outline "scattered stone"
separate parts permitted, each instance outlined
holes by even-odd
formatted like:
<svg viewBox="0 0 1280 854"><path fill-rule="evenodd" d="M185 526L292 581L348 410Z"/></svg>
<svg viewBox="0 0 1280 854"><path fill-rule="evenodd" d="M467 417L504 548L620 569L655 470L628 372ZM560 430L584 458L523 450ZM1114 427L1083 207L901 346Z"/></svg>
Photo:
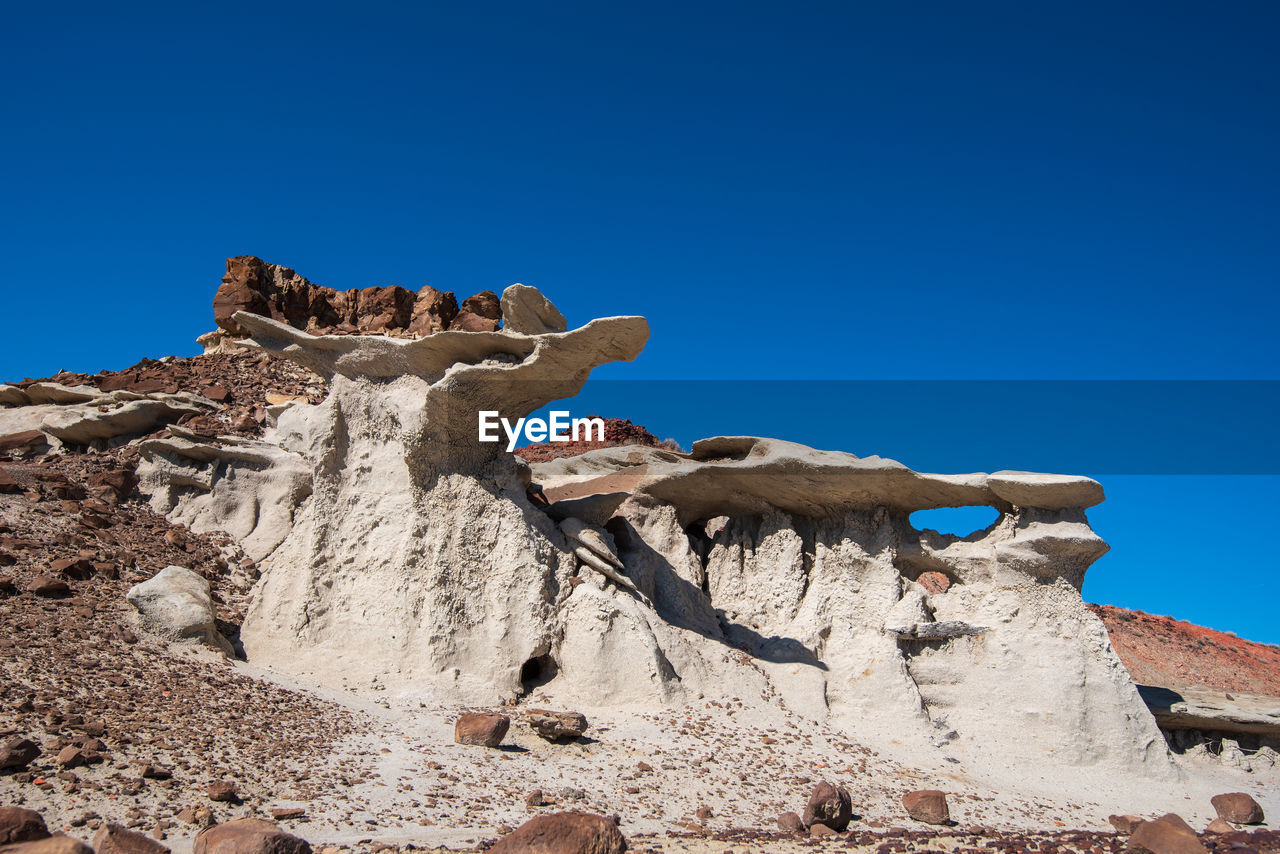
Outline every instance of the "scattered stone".
<svg viewBox="0 0 1280 854"><path fill-rule="evenodd" d="M526 712L526 719L533 731L542 738L551 741L573 739L581 736L588 728L588 721L582 714L575 712L561 712L538 709L531 709Z"/></svg>
<svg viewBox="0 0 1280 854"><path fill-rule="evenodd" d="M602 816L574 811L535 817L501 838L489 850L489 854L583 854L621 854L626 851L627 843L613 819ZM193 854L204 854L197 850Z"/></svg>
<svg viewBox="0 0 1280 854"><path fill-rule="evenodd" d="M1215 818L1210 822L1204 833L1213 834L1233 833L1236 829L1232 824L1220 818Z"/></svg>
<svg viewBox="0 0 1280 854"><path fill-rule="evenodd" d="M42 817L38 812L20 807L2 806L0 810L0 845L28 842L46 838L50 835Z"/></svg>
<svg viewBox="0 0 1280 854"><path fill-rule="evenodd" d="M509 730L510 718L504 715L491 713L463 713L455 723L455 742L460 744L485 746L493 748L498 747Z"/></svg>
<svg viewBox="0 0 1280 854"><path fill-rule="evenodd" d="M116 824L103 824L93 838L93 847L97 854L169 854L169 849L151 838Z"/></svg>
<svg viewBox="0 0 1280 854"><path fill-rule="evenodd" d="M24 737L16 737L7 741L0 749L0 769L22 769L41 754L41 748L34 742Z"/></svg>
<svg viewBox="0 0 1280 854"><path fill-rule="evenodd" d="M145 779L166 780L172 778L172 771L164 767L148 763L142 766L140 770L140 776Z"/></svg>
<svg viewBox="0 0 1280 854"><path fill-rule="evenodd" d="M1200 842L1194 832L1183 828L1174 823L1162 820L1155 820L1141 823L1130 837L1126 846L1130 850L1145 851L1151 854L1207 854L1207 850Z"/></svg>
<svg viewBox="0 0 1280 854"><path fill-rule="evenodd" d="M302 807L277 807L269 810L272 818L278 821L283 820L293 820L303 818L306 814L306 808Z"/></svg>
<svg viewBox="0 0 1280 854"><path fill-rule="evenodd" d="M535 789L528 794L525 799L526 806L530 808L541 807L545 805L544 795L541 789Z"/></svg>
<svg viewBox="0 0 1280 854"><path fill-rule="evenodd" d="M65 768L72 768L81 766L87 764L87 759L86 752L80 748L75 746L70 745L63 748L58 754L55 760L57 764Z"/></svg>
<svg viewBox="0 0 1280 854"><path fill-rule="evenodd" d="M816 824L825 825L838 832L846 830L852 818L852 808L851 797L847 789L835 786L825 781L821 781L816 785L804 810L802 818L805 826L811 829Z"/></svg>
<svg viewBox="0 0 1280 854"><path fill-rule="evenodd" d="M945 793L938 790L921 790L908 793L902 797L902 802L907 812L913 819L926 823L938 825L944 825L950 822L949 811Z"/></svg>
<svg viewBox="0 0 1280 854"><path fill-rule="evenodd" d="M1217 813L1219 819L1236 824L1262 824L1265 820L1264 812L1261 807L1251 795L1241 792L1220 794L1211 798L1211 802Z"/></svg>
<svg viewBox="0 0 1280 854"><path fill-rule="evenodd" d="M808 829L810 837L833 836L839 832L824 824L816 823Z"/></svg>
<svg viewBox="0 0 1280 854"><path fill-rule="evenodd" d="M787 812L778 816L777 823L780 829L785 832L794 833L804 833L806 829L804 822L798 814L794 812Z"/></svg>
<svg viewBox="0 0 1280 854"><path fill-rule="evenodd" d="M1168 823L1180 829L1192 834L1196 833L1193 827L1180 816L1174 813L1167 813L1154 820Z"/></svg>
<svg viewBox="0 0 1280 854"><path fill-rule="evenodd" d="M272 822L263 819L241 818L204 829L196 836L191 854L311 854L311 846L304 840L288 833Z"/></svg>
<svg viewBox="0 0 1280 854"><path fill-rule="evenodd" d="M210 783L206 788L206 793L210 800L217 802L236 802L238 799L237 787L233 782L224 780L219 780Z"/></svg>

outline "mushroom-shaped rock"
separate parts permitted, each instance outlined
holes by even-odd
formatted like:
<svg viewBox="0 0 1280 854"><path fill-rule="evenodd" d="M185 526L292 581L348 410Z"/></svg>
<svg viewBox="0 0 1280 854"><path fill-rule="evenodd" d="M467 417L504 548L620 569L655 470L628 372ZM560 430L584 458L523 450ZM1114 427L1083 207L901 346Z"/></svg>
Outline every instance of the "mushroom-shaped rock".
<svg viewBox="0 0 1280 854"><path fill-rule="evenodd" d="M170 565L150 579L131 588L126 595L127 600L138 610L146 627L159 635L173 639L196 639L215 649L231 654L230 643L217 632L209 582L202 576L187 568Z"/></svg>
<svg viewBox="0 0 1280 854"><path fill-rule="evenodd" d="M621 854L627 850L627 841L611 818L582 812L573 811L538 816L526 822L496 842L489 850L489 854Z"/></svg>

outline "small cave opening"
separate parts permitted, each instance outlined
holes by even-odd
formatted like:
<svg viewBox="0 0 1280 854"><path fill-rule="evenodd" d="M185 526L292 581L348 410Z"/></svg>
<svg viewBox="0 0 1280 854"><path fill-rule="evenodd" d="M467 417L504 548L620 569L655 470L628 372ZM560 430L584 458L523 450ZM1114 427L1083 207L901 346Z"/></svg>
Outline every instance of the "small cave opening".
<svg viewBox="0 0 1280 854"><path fill-rule="evenodd" d="M987 530L1001 518L1001 512L992 506L965 506L919 510L910 514L909 521L912 526L919 531L932 530L940 534L956 536L962 538Z"/></svg>
<svg viewBox="0 0 1280 854"><path fill-rule="evenodd" d="M527 660L522 666L520 676L523 695L527 695L551 682L558 674L558 666L551 654L544 654Z"/></svg>

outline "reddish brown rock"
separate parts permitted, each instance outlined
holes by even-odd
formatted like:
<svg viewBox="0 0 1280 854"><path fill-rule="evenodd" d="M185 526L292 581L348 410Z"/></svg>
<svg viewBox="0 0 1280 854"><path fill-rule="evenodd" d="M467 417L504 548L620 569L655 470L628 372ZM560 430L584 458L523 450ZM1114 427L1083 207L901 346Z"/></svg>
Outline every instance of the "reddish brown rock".
<svg viewBox="0 0 1280 854"><path fill-rule="evenodd" d="M9 845L0 847L0 851L4 854L94 854L93 850L82 842L73 838L59 833L37 840Z"/></svg>
<svg viewBox="0 0 1280 854"><path fill-rule="evenodd" d="M1195 832L1194 828L1179 815L1172 813L1167 813L1154 820L1168 823L1186 832L1194 834Z"/></svg>
<svg viewBox="0 0 1280 854"><path fill-rule="evenodd" d="M459 308L454 294L447 292L441 292L430 286L425 286L418 291L413 308L412 318L407 331L416 335L425 335L445 330L457 315Z"/></svg>
<svg viewBox="0 0 1280 854"><path fill-rule="evenodd" d="M1232 824L1220 818L1214 818L1206 828L1205 833L1210 834L1215 834L1233 833L1236 829Z"/></svg>
<svg viewBox="0 0 1280 854"><path fill-rule="evenodd" d="M803 833L807 830L800 816L794 812L787 812L778 816L776 821L780 829L785 832L794 833Z"/></svg>
<svg viewBox="0 0 1280 854"><path fill-rule="evenodd" d="M38 430L29 430L0 435L0 454L24 455L34 453L39 453L48 447L48 437L42 432Z"/></svg>
<svg viewBox="0 0 1280 854"><path fill-rule="evenodd" d="M49 566L50 572L68 578L79 580L86 580L92 577L94 573L94 568L92 562L83 558L72 559L64 558L53 561Z"/></svg>
<svg viewBox="0 0 1280 854"><path fill-rule="evenodd" d="M1112 815L1108 817L1108 821L1119 833L1127 835L1132 834L1135 829L1145 820L1141 817L1129 814L1123 815Z"/></svg>
<svg viewBox="0 0 1280 854"><path fill-rule="evenodd" d="M500 299L494 292L485 290L465 299L460 306L460 312L468 312L480 317L497 321L502 318Z"/></svg>
<svg viewBox="0 0 1280 854"><path fill-rule="evenodd" d="M1154 854L1207 854L1207 850L1200 842L1195 833L1168 821L1157 820L1144 822L1138 826L1128 840L1126 847L1131 850L1144 851Z"/></svg>
<svg viewBox="0 0 1280 854"><path fill-rule="evenodd" d="M946 592L950 588L951 581L949 577L943 573L938 571L927 571L920 574L917 580L930 594L938 594Z"/></svg>
<svg viewBox="0 0 1280 854"><path fill-rule="evenodd" d="M950 820L949 811L945 793L938 790L921 790L908 793L901 798L904 807L911 818L926 823L940 825L948 824Z"/></svg>
<svg viewBox="0 0 1280 854"><path fill-rule="evenodd" d="M27 738L16 737L7 741L0 749L0 769L23 768L40 755L41 749L37 744Z"/></svg>
<svg viewBox="0 0 1280 854"><path fill-rule="evenodd" d="M32 810L19 807L3 806L0 810L0 845L28 842L46 838L50 835L41 815Z"/></svg>
<svg viewBox="0 0 1280 854"><path fill-rule="evenodd" d="M87 764L87 756L85 751L78 747L73 745L68 745L59 752L55 760L57 764L67 769L78 767Z"/></svg>
<svg viewBox="0 0 1280 854"><path fill-rule="evenodd" d="M114 497L115 501L123 500L129 497L137 486L138 482L135 472L129 469L117 469L109 471L95 473L90 475L87 482L90 492L103 498Z"/></svg>
<svg viewBox="0 0 1280 854"><path fill-rule="evenodd" d="M70 592L70 588L64 580L47 576L42 576L35 579L27 588L28 592L44 597L54 597L66 595Z"/></svg>
<svg viewBox="0 0 1280 854"><path fill-rule="evenodd" d="M206 788L206 793L210 800L217 802L234 802L238 799L237 788L233 782L224 780L219 780L210 783Z"/></svg>
<svg viewBox="0 0 1280 854"><path fill-rule="evenodd" d="M843 832L848 826L852 817L851 796L845 788L835 786L823 780L816 785L804 810L802 818L805 826L811 829L816 824L825 825L838 832Z"/></svg>
<svg viewBox="0 0 1280 854"><path fill-rule="evenodd" d="M489 854L621 854L626 851L627 842L611 818L574 811L537 816L497 841L489 850ZM203 854L198 850L193 854Z"/></svg>
<svg viewBox="0 0 1280 854"><path fill-rule="evenodd" d="M6 469L0 466L0 494L9 493L16 493L21 491L21 485L13 479Z"/></svg>
<svg viewBox="0 0 1280 854"><path fill-rule="evenodd" d="M486 318L469 311L461 310L455 317L449 327L449 331L480 332L497 332L501 322L494 319Z"/></svg>
<svg viewBox="0 0 1280 854"><path fill-rule="evenodd" d="M474 713L463 713L455 723L455 742L460 744L496 747L500 745L510 727L510 717L498 714Z"/></svg>
<svg viewBox="0 0 1280 854"><path fill-rule="evenodd" d="M1211 802L1217 813L1219 819L1236 824L1261 824L1266 820L1261 807L1251 795L1241 792L1220 794L1211 798Z"/></svg>
<svg viewBox="0 0 1280 854"><path fill-rule="evenodd" d="M288 833L271 821L251 818L241 818L207 828L196 835L191 854L310 854L311 846L304 840Z"/></svg>
<svg viewBox="0 0 1280 854"><path fill-rule="evenodd" d="M582 714L570 711L564 712L539 709L529 709L526 713L526 720L533 731L542 738L551 741L573 739L581 736L588 728L588 721Z"/></svg>
<svg viewBox="0 0 1280 854"><path fill-rule="evenodd" d="M218 402L226 402L231 396L229 391L225 388L215 385L211 385L200 390L200 394L211 401Z"/></svg>
<svg viewBox="0 0 1280 854"><path fill-rule="evenodd" d="M809 836L814 837L831 836L838 835L838 831L826 825L819 823L815 823L809 830Z"/></svg>
<svg viewBox="0 0 1280 854"><path fill-rule="evenodd" d="M93 838L93 847L97 854L169 854L169 849L155 840L140 833L129 830L117 824L103 824Z"/></svg>
<svg viewBox="0 0 1280 854"><path fill-rule="evenodd" d="M302 818L306 815L306 808L302 807L278 807L270 809L270 813L273 819L278 821L285 820L294 820Z"/></svg>

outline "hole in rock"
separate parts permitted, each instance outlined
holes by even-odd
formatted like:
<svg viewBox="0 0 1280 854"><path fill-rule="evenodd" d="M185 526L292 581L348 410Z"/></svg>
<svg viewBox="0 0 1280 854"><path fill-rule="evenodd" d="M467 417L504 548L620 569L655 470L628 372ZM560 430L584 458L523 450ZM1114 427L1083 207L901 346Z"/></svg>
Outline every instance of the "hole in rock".
<svg viewBox="0 0 1280 854"><path fill-rule="evenodd" d="M969 507L943 508L916 511L908 518L913 527L921 531L929 529L941 534L965 537L988 528L1000 518L1001 513L992 506L973 506Z"/></svg>
<svg viewBox="0 0 1280 854"><path fill-rule="evenodd" d="M552 681L558 673L558 665L548 653L526 661L522 667L521 672L522 693L527 695Z"/></svg>

